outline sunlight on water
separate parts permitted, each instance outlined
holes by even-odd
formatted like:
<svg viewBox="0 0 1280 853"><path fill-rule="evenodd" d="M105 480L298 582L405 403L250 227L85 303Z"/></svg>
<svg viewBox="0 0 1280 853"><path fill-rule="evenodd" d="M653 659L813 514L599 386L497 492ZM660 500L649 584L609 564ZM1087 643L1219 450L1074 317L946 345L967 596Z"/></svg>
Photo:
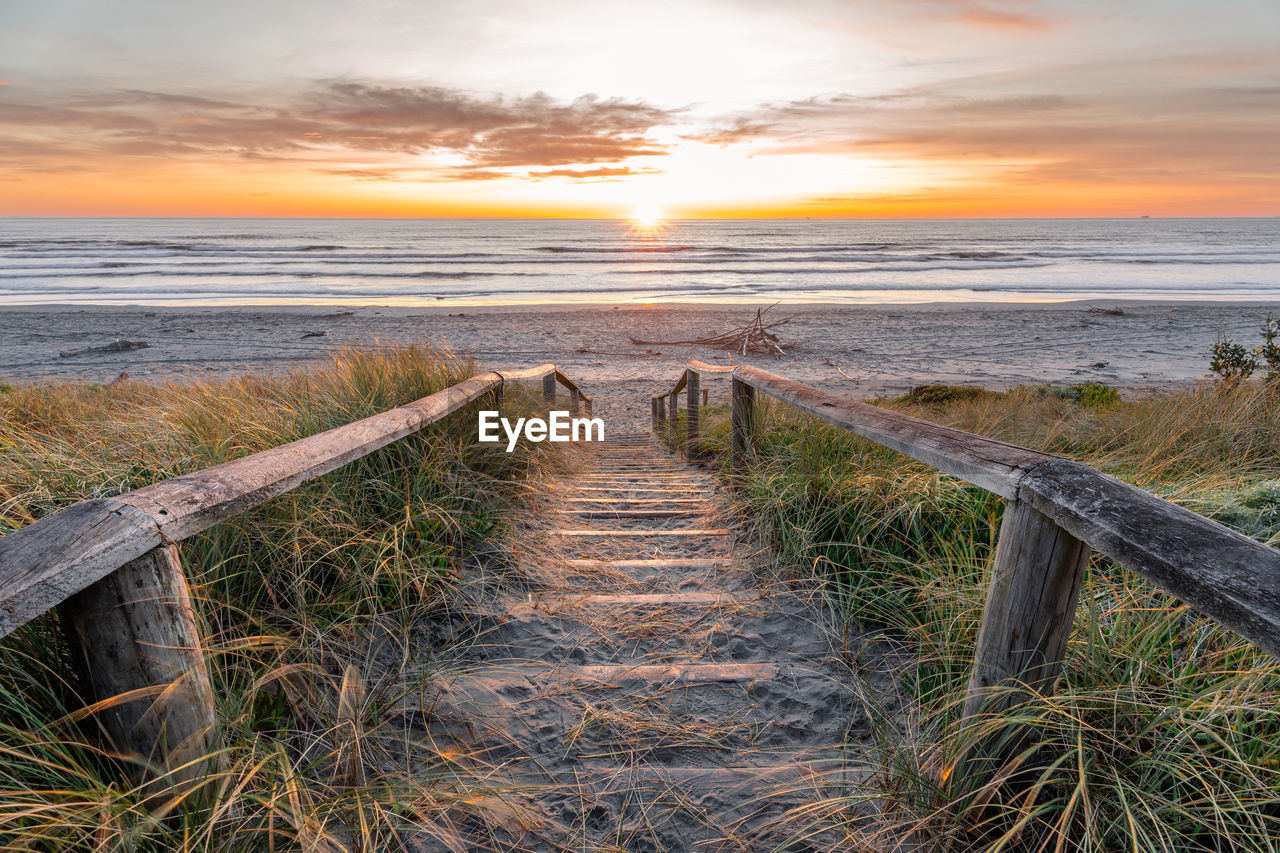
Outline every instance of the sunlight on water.
<svg viewBox="0 0 1280 853"><path fill-rule="evenodd" d="M1280 220L1056 220L808 221L784 220L672 221L647 208L629 221L500 220L162 220L0 219L0 304L279 305L511 305L610 302L800 302L877 303L1045 301L1090 298L1273 300L1280 296Z"/></svg>

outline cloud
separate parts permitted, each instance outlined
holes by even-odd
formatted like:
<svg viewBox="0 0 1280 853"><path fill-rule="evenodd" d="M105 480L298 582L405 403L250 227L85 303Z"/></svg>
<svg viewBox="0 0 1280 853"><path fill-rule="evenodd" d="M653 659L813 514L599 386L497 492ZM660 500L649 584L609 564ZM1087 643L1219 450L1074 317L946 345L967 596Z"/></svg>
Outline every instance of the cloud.
<svg viewBox="0 0 1280 853"><path fill-rule="evenodd" d="M586 95L565 103L540 93L522 97L481 97L464 91L431 86L389 86L366 81L319 81L280 103L193 94L123 89L32 99L0 96L0 126L59 141L62 156L193 157L226 156L299 160L366 159L375 170L380 154L449 155L464 162L441 169L450 176L478 179L505 176L515 169L602 163L619 164L633 158L665 155L669 149L650 138L654 128L674 122L678 112L635 101ZM349 176L364 179L388 179L385 175L375 178L353 166Z"/></svg>
<svg viewBox="0 0 1280 853"><path fill-rule="evenodd" d="M1041 9L1036 9L1033 0L908 0L905 5L909 13L929 21L955 22L998 31L1003 34L1013 35L1045 33L1055 29L1060 21Z"/></svg>
<svg viewBox="0 0 1280 853"><path fill-rule="evenodd" d="M529 172L528 177L538 179L556 177L562 177L580 180L624 177L649 174L659 174L661 170L653 169L639 169L628 167L599 167L591 169L557 169Z"/></svg>
<svg viewBox="0 0 1280 853"><path fill-rule="evenodd" d="M1197 73L1212 61L1205 57L1135 63L1034 69L949 80L872 96L830 95L772 104L732 117L702 134L702 138L751 146L752 154L817 154L880 157L908 166L912 161L970 168L970 175L1001 173L1019 181L1100 183L1263 180L1273 184L1280 171L1280 91L1274 73L1227 80Z"/></svg>

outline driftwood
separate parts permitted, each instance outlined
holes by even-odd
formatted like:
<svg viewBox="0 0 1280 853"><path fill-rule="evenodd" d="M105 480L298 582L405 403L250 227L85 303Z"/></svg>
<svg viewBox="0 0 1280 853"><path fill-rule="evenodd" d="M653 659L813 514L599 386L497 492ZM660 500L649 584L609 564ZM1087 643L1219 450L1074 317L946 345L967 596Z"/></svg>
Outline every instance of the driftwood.
<svg viewBox="0 0 1280 853"><path fill-rule="evenodd" d="M631 343L638 345L689 345L708 346L737 352L742 355L755 354L767 354L777 358L785 355L784 347L777 336L769 331L790 321L790 317L770 323L765 323L763 315L768 309L758 309L754 320L747 325L729 332L691 340L661 341L643 340L631 337Z"/></svg>
<svg viewBox="0 0 1280 853"><path fill-rule="evenodd" d="M574 351L579 354L592 354L616 356L639 357L649 357L662 356L661 352L650 349L643 352L603 351L594 350L585 348L578 348Z"/></svg>

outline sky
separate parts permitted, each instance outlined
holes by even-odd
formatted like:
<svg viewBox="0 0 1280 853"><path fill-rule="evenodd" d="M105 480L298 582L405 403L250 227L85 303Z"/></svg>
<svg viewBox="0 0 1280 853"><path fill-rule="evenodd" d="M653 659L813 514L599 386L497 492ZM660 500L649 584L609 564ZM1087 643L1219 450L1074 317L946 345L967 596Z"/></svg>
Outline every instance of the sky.
<svg viewBox="0 0 1280 853"><path fill-rule="evenodd" d="M681 0L677 2L430 0L0 0L0 216L1018 217L1280 215L1280 0Z"/></svg>

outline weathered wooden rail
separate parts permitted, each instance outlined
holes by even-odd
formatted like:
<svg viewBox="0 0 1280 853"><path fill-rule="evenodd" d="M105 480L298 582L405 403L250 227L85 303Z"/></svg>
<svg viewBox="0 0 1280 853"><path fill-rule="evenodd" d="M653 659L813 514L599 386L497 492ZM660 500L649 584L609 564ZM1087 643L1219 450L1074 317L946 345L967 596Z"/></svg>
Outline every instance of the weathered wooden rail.
<svg viewBox="0 0 1280 853"><path fill-rule="evenodd" d="M654 429L675 421L679 390L687 391L686 450L692 460L699 432L700 387L703 376L731 374L732 424L731 465L740 470L750 451L757 393L766 394L801 410L1003 497L1006 503L963 714L1000 713L1014 701L1019 684L1038 692L1050 692L1059 675L1091 549L1106 555L1272 654L1280 656L1280 552L1197 514L1077 462L923 420L835 395L752 366L714 367L691 360L672 390L652 395Z"/></svg>
<svg viewBox="0 0 1280 853"><path fill-rule="evenodd" d="M195 780L207 770L198 759L207 754L214 725L214 704L205 657L175 543L422 429L489 395L500 401L505 382L541 379L544 403L554 406L557 383L569 391L571 411L590 410L591 398L553 364L528 369L483 373L413 402L319 434L112 497L79 502L0 538L0 638L56 606L85 694L116 749L143 756L175 785Z"/></svg>

